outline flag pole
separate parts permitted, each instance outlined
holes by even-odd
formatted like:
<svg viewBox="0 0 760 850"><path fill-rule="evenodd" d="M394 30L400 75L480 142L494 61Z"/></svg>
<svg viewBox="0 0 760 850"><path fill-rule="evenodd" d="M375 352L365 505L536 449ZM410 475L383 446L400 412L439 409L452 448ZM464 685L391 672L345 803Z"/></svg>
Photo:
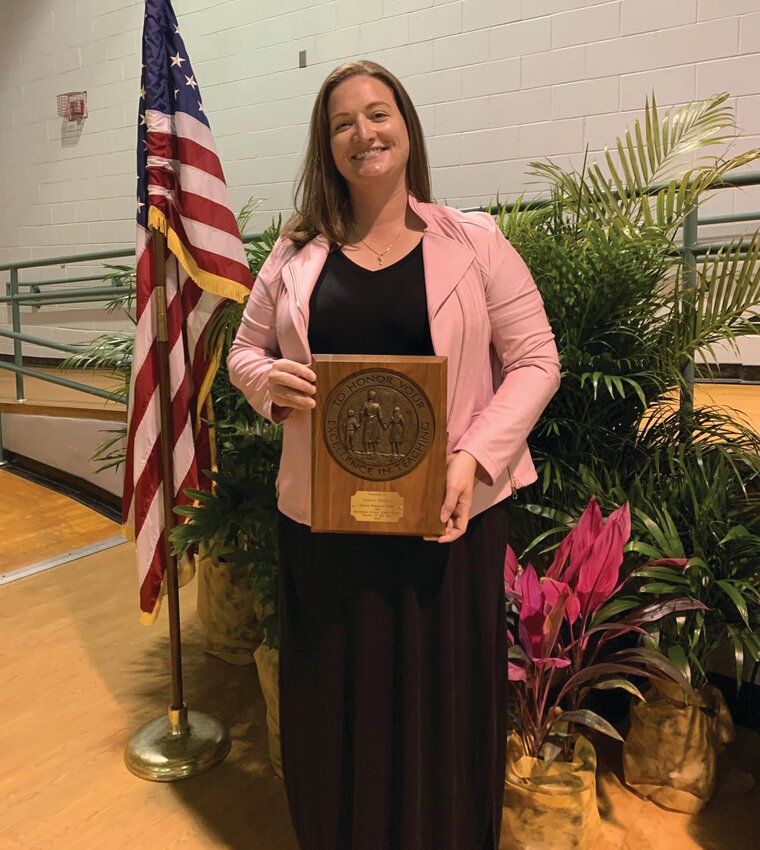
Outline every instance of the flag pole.
<svg viewBox="0 0 760 850"><path fill-rule="evenodd" d="M166 554L165 580L169 619L171 699L167 717L161 717L147 723L132 736L125 751L125 763L129 770L140 778L156 781L173 781L194 776L216 765L225 759L232 745L225 725L212 716L196 711L188 711L183 694L177 560L171 550L170 533L174 525L173 446L168 323L166 289L166 238L162 232L152 229L154 275L154 297L156 301L156 334L159 375L160 437L161 442L164 522L162 535Z"/></svg>

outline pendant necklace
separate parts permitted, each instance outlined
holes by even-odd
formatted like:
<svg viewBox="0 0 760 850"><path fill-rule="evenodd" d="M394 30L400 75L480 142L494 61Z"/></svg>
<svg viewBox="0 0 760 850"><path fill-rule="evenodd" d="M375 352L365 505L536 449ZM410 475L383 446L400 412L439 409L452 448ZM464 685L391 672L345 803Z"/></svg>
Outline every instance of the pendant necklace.
<svg viewBox="0 0 760 850"><path fill-rule="evenodd" d="M377 257L378 264L382 267L383 263L383 258L391 249L393 247L403 231L404 227L402 223L402 227L393 241L385 250L379 253L373 249L362 239L358 235L358 231L356 234L360 242Z"/></svg>

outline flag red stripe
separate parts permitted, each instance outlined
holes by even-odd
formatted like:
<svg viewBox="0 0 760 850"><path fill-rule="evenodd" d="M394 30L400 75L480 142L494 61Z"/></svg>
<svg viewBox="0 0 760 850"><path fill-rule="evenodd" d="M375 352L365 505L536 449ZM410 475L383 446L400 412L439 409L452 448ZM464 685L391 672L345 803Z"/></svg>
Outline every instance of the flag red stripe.
<svg viewBox="0 0 760 850"><path fill-rule="evenodd" d="M193 219L208 224L233 236L240 236L236 218L230 209L212 200L190 192L184 191L181 200L177 205L184 217Z"/></svg>
<svg viewBox="0 0 760 850"><path fill-rule="evenodd" d="M164 158L170 160L178 160L189 165L200 169L224 182L224 176L222 168L216 153L196 142L180 136L157 132L149 132L148 137L148 155Z"/></svg>

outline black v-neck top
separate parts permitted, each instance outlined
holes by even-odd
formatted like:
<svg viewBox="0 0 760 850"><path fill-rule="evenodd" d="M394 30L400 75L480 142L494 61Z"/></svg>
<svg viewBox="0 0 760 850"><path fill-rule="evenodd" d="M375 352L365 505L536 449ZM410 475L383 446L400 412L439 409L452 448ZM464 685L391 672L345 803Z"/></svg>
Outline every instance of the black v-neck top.
<svg viewBox="0 0 760 850"><path fill-rule="evenodd" d="M308 340L312 353L345 354L434 355L429 326L421 241L415 248L402 258L389 266L372 271L359 266L337 249L332 250L328 256L310 298Z"/></svg>

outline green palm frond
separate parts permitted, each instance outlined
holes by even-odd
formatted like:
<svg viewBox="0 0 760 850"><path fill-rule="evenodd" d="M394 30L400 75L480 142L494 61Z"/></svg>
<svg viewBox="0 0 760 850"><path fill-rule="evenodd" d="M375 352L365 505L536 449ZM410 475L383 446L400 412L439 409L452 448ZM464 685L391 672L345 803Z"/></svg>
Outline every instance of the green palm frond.
<svg viewBox="0 0 760 850"><path fill-rule="evenodd" d="M258 275L259 271L271 252L276 242L279 237L282 226L282 215L280 214L276 220L273 219L271 224L263 231L260 237L252 242L245 245L246 254L251 272L254 278Z"/></svg>
<svg viewBox="0 0 760 850"><path fill-rule="evenodd" d="M60 363L60 369L100 369L120 377L130 372L134 348L134 333L130 331L121 331L100 335L82 346L81 351L72 354Z"/></svg>
<svg viewBox="0 0 760 850"><path fill-rule="evenodd" d="M221 350L227 351L232 343L239 327L245 306L245 302L241 303L231 300L221 302L207 323L203 339L204 349L207 355L213 352Z"/></svg>
<svg viewBox="0 0 760 850"><path fill-rule="evenodd" d="M660 118L654 93L650 101L647 97L644 112L644 130L638 118L634 123L633 133L626 131L625 138L616 140L615 145L624 173L628 189L644 194L653 184L679 176L685 158L701 149L725 143L734 137L736 128L732 110L726 105L729 95L725 92L706 99L671 108Z"/></svg>
<svg viewBox="0 0 760 850"><path fill-rule="evenodd" d="M673 234L681 224L685 213L725 174L758 158L760 150L754 149L730 158L721 158L706 155L699 157L690 169L683 171L683 164L701 150L724 144L735 137L735 124L731 109L725 105L729 95L723 94L670 109L660 118L654 94L644 109L644 127L637 118L632 129L616 140L613 152L605 149L604 168L596 161L581 173L565 171L552 163L532 162L530 167L534 175L548 181L564 200L566 208L600 220L634 238L641 236L641 231L654 228ZM668 184L655 193L654 188L665 180Z"/></svg>
<svg viewBox="0 0 760 850"><path fill-rule="evenodd" d="M255 211L260 207L264 199L251 196L245 202L238 213L236 219L240 235L243 236L250 220Z"/></svg>
<svg viewBox="0 0 760 850"><path fill-rule="evenodd" d="M540 228L548 216L554 214L550 204L546 203L537 206L526 201L524 192L511 205L504 203L496 206L495 218L498 226L509 242L515 243L535 232L536 228ZM487 210L493 214L493 209Z"/></svg>
<svg viewBox="0 0 760 850"><path fill-rule="evenodd" d="M706 256L698 271L695 289L684 288L682 273L677 276L674 292L673 322L678 329L679 350L673 352L675 358L693 357L696 352L703 349L711 351L712 346L721 342L736 343L737 337L760 334L760 233L756 233L748 240L734 240L721 247L716 253Z"/></svg>
<svg viewBox="0 0 760 850"><path fill-rule="evenodd" d="M112 313L122 309L133 324L136 322L131 314L136 295L136 271L134 266L119 264L104 264L104 268L110 271L102 277L104 283L110 283L112 287L128 288L130 292L114 294L105 305L106 312Z"/></svg>
<svg viewBox="0 0 760 850"><path fill-rule="evenodd" d="M96 470L97 473L110 469L117 469L125 462L126 456L126 450L127 426L125 425L102 433L110 434L96 449L91 458L99 464Z"/></svg>

